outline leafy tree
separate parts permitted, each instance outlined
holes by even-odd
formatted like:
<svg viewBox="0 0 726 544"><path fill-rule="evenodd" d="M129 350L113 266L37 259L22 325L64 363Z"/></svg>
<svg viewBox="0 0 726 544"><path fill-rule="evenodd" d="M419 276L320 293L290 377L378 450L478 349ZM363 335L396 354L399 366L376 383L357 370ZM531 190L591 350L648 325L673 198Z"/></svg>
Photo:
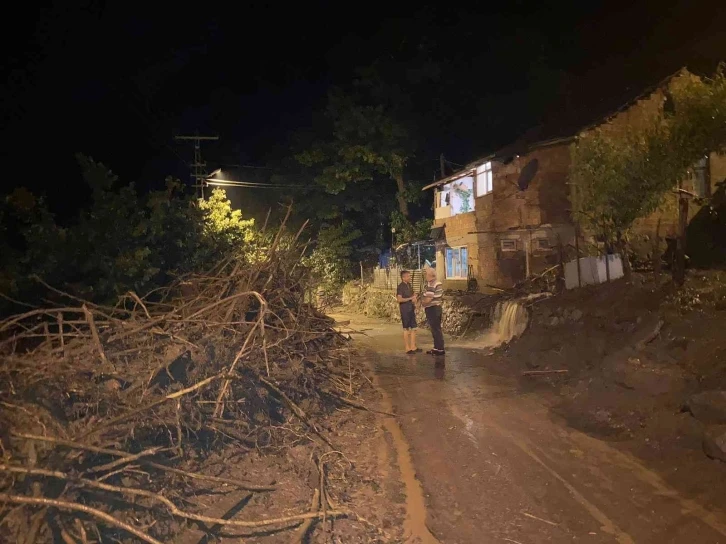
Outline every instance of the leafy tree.
<svg viewBox="0 0 726 544"><path fill-rule="evenodd" d="M324 292L328 295L339 292L345 282L351 277L350 258L352 254L351 243L361 236L361 232L353 227L351 223L344 220L340 226L325 225L319 230L315 247L309 256L305 257L304 264L312 269L313 275Z"/></svg>
<svg viewBox="0 0 726 544"><path fill-rule="evenodd" d="M372 180L378 185L387 180L394 183L399 212L407 218L409 213L404 176L405 165L412 154L409 142L409 134L403 125L395 121L392 115L380 104L369 105L351 95L336 89L330 93L326 114L331 126L330 138L314 143L311 148L298 154L297 158L305 166L322 168L315 180L332 193L341 193L349 184Z"/></svg>
<svg viewBox="0 0 726 544"><path fill-rule="evenodd" d="M675 79L670 89L673 106L672 111L662 111L641 128L624 132L597 131L579 139L572 151L571 177L574 185L573 202L576 213L585 224L608 243L617 246L625 257L627 233L636 219L650 215L661 204L667 193L677 187L694 163L711 152L723 150L726 145L726 78L721 67L711 79L684 77ZM683 260L683 239L679 243Z"/></svg>
<svg viewBox="0 0 726 544"><path fill-rule="evenodd" d="M397 244L408 243L427 239L430 233L433 223L433 219L429 218L424 218L414 223L410 221L398 212L393 212L391 219L391 227L395 229L396 233L396 240Z"/></svg>
<svg viewBox="0 0 726 544"><path fill-rule="evenodd" d="M57 224L42 201L23 189L6 198L3 214L5 231L4 245L12 256L9 260L3 250L2 292L16 298L37 302L46 295L32 278L38 276L48 283L93 301L107 301L128 290L144 293L167 283L173 276L203 270L232 251L252 254L257 248L257 234L252 220L244 220L239 211L234 211L223 190L215 190L207 201L199 201L185 193L182 184L167 178L165 190L139 195L133 185L118 186L118 178L103 165L83 156L78 156L84 178L91 192L91 203L74 224L62 227ZM7 235L9 230L18 232L21 243L11 243Z"/></svg>

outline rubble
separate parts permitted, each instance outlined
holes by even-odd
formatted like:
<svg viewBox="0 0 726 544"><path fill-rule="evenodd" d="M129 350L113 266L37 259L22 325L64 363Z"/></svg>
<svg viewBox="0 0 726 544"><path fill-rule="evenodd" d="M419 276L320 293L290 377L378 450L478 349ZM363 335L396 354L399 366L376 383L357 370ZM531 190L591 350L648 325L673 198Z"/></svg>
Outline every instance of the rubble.
<svg viewBox="0 0 726 544"><path fill-rule="evenodd" d="M726 463L726 425L720 425L716 426L711 426L705 431L703 441L703 448L704 452L709 458L721 461Z"/></svg>
<svg viewBox="0 0 726 544"><path fill-rule="evenodd" d="M704 391L691 396L688 401L686 407L689 412L698 420L704 423L713 424L722 424L726 425L726 391Z"/></svg>
<svg viewBox="0 0 726 544"><path fill-rule="evenodd" d="M263 259L251 262L243 257L228 258L206 274L185 278L146 298L128 292L114 307L92 304L67 295L67 306L35 309L0 322L0 500L5 507L0 539L6 542L52 542L61 534L64 542L117 541L130 535L143 542L170 541L186 523L243 528L292 527L308 519L356 517L343 503L332 504L324 477L318 477L315 492L325 499L320 510L286 511L254 520L212 518L188 501L200 485L220 485L254 494L275 494L273 482L218 478L205 472L205 460L213 453L222 463L247 451L284 451L293 444L311 443L320 454L337 449L321 421L326 413L345 405L367 379L349 355L346 340L334 330L332 321L305 302L307 271L298 265L300 250L295 243L279 244L283 231L279 231Z"/></svg>

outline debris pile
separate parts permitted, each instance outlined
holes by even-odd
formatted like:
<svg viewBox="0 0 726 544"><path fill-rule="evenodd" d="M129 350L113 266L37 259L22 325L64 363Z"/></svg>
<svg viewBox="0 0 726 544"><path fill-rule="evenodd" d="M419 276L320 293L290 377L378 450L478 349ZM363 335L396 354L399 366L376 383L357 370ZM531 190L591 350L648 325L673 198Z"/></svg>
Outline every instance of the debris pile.
<svg viewBox="0 0 726 544"><path fill-rule="evenodd" d="M276 517L273 506L269 518L246 521L209 518L188 500L198 485L220 484L257 493L272 493L276 487L269 482L234 481L204 474L204 460L214 451L281 450L300 438L317 443L321 452L334 449L316 417L344 404L357 406L351 398L364 378L362 369L352 366L345 339L333 329L333 322L304 301L309 273L299 265L301 248L280 230L262 260L229 258L204 275L189 277L145 298L129 292L114 308L93 304L68 296L66 307L34 309L0 323L0 542L89 542L137 540L152 543L170 540L186 523L243 528L295 526L312 519L354 516L332 500L326 489L323 466L314 509Z"/></svg>

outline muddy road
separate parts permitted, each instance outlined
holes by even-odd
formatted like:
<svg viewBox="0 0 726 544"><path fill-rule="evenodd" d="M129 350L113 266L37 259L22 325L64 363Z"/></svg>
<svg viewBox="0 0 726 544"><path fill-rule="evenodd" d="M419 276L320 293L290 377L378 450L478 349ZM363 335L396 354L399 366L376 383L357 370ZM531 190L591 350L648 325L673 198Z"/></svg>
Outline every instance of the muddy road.
<svg viewBox="0 0 726 544"><path fill-rule="evenodd" d="M471 345L448 344L446 357L438 360L422 353L411 357L401 353L400 326L358 316L335 315L337 320L352 319L351 327L364 331L367 336L356 336L356 342L376 351L378 383L388 396L393 407L420 486L407 486L408 492L421 497L409 497L409 542L473 543L506 542L518 544L581 542L596 543L675 543L726 544L726 513L681 494L636 458L616 446L585 435L553 417L542 394L523 391L516 380L489 372L490 356ZM419 331L420 347L430 347L431 341L427 331ZM415 519L424 519L429 532L416 529Z"/></svg>

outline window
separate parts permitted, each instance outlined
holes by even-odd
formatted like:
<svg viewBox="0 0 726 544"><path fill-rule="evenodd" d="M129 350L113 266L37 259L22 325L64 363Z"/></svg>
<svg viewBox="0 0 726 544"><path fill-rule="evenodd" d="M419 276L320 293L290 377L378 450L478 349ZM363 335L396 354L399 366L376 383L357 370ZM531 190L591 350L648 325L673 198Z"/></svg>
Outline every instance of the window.
<svg viewBox="0 0 726 544"><path fill-rule="evenodd" d="M437 192L437 207L445 207L450 205L450 193L447 186L447 189Z"/></svg>
<svg viewBox="0 0 726 544"><path fill-rule="evenodd" d="M535 240L534 248L542 250L545 250L550 248L550 244L549 239L545 238L539 238Z"/></svg>
<svg viewBox="0 0 726 544"><path fill-rule="evenodd" d="M491 162L487 162L477 167L476 172L476 196L479 197L491 193L493 189L493 178Z"/></svg>
<svg viewBox="0 0 726 544"><path fill-rule="evenodd" d="M474 177L470 176L465 176L442 187L439 199L439 207L446 206L450 206L450 216L466 213L473 212L475 207L474 190Z"/></svg>
<svg viewBox="0 0 726 544"><path fill-rule="evenodd" d="M517 249L517 241L514 239L505 239L501 240L501 247L502 251L516 251Z"/></svg>
<svg viewBox="0 0 726 544"><path fill-rule="evenodd" d="M466 279L468 271L468 251L467 247L460 247L456 248L446 248L446 279Z"/></svg>

